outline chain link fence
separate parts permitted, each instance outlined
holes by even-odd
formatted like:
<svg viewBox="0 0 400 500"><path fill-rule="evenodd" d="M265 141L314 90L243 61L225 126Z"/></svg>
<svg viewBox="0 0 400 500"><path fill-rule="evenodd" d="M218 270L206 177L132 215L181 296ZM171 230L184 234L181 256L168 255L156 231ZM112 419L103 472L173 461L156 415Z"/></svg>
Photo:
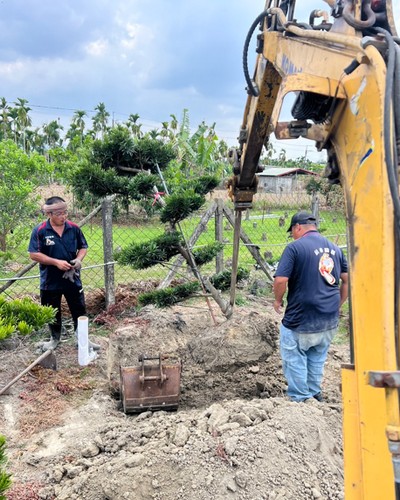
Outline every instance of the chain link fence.
<svg viewBox="0 0 400 500"><path fill-rule="evenodd" d="M174 278L193 278L192 273L178 256L170 262L161 264L145 270L135 270L128 266L122 266L114 260L115 253L133 242L140 243L148 241L162 234L166 230L157 217L147 217L145 212L135 207L124 213L112 217L112 201L110 198L111 208L99 207L81 221L78 215L72 220L80 224L90 247L82 271L82 279L86 294L93 290L121 285L144 280L155 279L166 285ZM287 231L291 216L300 209L312 210L319 218L319 231L342 248L346 247L346 223L343 209L327 207L323 199L316 195L309 195L303 191L283 194L261 193L255 195L253 209L242 213L242 236L240 242L239 265L251 271L272 271L289 239ZM223 250L213 264L208 264L199 270L207 277L230 267L233 253L233 205L223 191L217 191L208 200L202 211L183 221L180 227L191 248L198 248L219 240L224 244ZM26 296L37 296L39 291L39 267L30 261L27 250L28 239L17 248L12 250L12 259L0 261L0 292L10 299Z"/></svg>

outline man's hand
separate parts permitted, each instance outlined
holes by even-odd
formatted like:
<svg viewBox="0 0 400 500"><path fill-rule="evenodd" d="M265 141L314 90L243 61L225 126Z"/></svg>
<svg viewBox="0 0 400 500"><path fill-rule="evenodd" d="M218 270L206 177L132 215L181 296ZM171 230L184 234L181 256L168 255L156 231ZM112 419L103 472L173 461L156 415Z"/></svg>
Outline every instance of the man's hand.
<svg viewBox="0 0 400 500"><path fill-rule="evenodd" d="M56 261L55 259L55 263L54 265L59 269L63 271L68 271L72 269L74 269L68 261L62 260L57 259Z"/></svg>
<svg viewBox="0 0 400 500"><path fill-rule="evenodd" d="M282 314L283 312L282 308L283 306L283 301L279 301L275 300L273 305L274 309L277 313Z"/></svg>
<svg viewBox="0 0 400 500"><path fill-rule="evenodd" d="M283 313L282 309L283 305L283 298L286 292L287 287L288 279L287 277L275 277L273 285L274 297L275 297L274 306L273 304L274 309L277 313L281 314Z"/></svg>
<svg viewBox="0 0 400 500"><path fill-rule="evenodd" d="M76 271L79 271L81 269L82 265L82 263L80 259L78 258L75 259L70 261L71 264Z"/></svg>
<svg viewBox="0 0 400 500"><path fill-rule="evenodd" d="M65 272L64 273L62 277L65 279L67 279L73 283L75 282L75 277L77 274L76 270L72 267L72 268Z"/></svg>

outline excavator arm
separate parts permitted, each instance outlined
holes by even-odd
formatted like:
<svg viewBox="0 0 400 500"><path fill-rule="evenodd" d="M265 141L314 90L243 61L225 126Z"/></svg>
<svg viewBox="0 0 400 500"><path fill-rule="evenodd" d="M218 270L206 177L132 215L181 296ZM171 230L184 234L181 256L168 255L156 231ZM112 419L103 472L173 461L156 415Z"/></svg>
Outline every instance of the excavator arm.
<svg viewBox="0 0 400 500"><path fill-rule="evenodd" d="M259 161L263 146L267 145L272 133L278 140L302 137L313 140L318 150L326 150L328 159L326 173L331 182L340 182L344 192L348 233L348 254L350 265L350 312L351 362L342 368L343 426L346 499L400 499L399 329L400 275L400 210L398 172L398 160L400 145L400 48L393 17L392 3L388 0L326 0L331 12L313 10L305 23L296 21L296 0L269 0L251 27L245 43L244 66L248 96L239 137L239 147L230 154L234 174L230 189L235 208L235 227L231 300L233 306L236 277L241 212L250 207L257 188L256 175L260 170ZM254 74L250 79L246 61L249 41L258 26L257 59ZM292 111L293 120L288 122L279 121L284 98L291 93L296 95Z"/></svg>

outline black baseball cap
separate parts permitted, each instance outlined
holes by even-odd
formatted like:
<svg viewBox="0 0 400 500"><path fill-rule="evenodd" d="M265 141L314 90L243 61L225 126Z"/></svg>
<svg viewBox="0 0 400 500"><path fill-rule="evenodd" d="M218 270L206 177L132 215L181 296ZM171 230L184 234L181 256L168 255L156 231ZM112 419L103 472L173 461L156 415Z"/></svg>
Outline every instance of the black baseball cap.
<svg viewBox="0 0 400 500"><path fill-rule="evenodd" d="M306 211L300 211L295 214L292 217L289 228L288 227L287 232L290 232L293 226L297 224L312 224L316 225L317 223L315 216L311 213Z"/></svg>

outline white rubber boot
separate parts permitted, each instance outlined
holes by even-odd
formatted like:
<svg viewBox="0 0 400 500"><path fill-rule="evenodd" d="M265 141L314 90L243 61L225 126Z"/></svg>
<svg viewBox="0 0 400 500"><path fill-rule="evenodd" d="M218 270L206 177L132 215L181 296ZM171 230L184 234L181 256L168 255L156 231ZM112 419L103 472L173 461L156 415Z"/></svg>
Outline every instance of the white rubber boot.
<svg viewBox="0 0 400 500"><path fill-rule="evenodd" d="M98 344L94 343L89 340L88 346L89 344L89 350L92 349L95 351L99 351L101 348L102 347Z"/></svg>
<svg viewBox="0 0 400 500"><path fill-rule="evenodd" d="M56 349L60 342L61 335L61 331L60 333L56 333L52 332L51 339L48 341L43 343L40 349L44 352L50 349L52 350Z"/></svg>

